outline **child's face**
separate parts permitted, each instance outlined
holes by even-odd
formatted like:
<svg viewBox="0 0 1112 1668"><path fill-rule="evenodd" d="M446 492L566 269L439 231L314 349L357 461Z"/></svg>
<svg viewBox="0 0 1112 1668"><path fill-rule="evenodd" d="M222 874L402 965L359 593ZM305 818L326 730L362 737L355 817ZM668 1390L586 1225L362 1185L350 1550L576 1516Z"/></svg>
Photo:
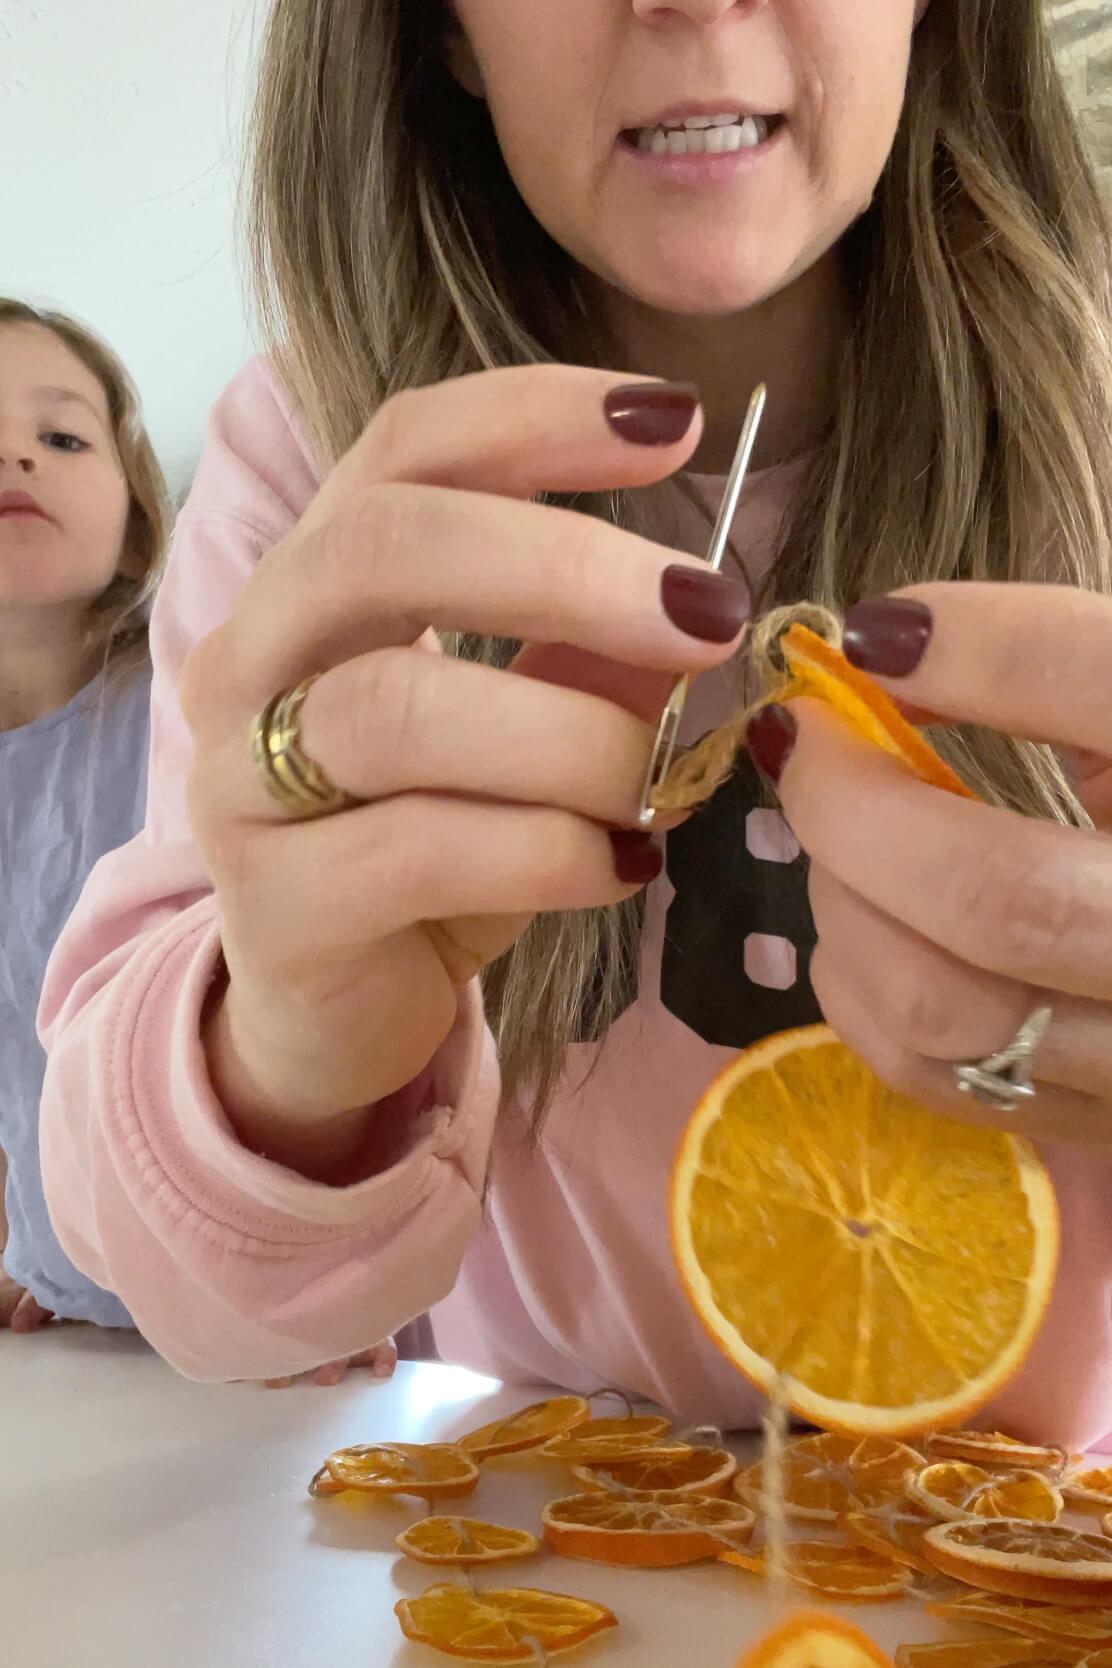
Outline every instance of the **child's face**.
<svg viewBox="0 0 1112 1668"><path fill-rule="evenodd" d="M106 395L98 379L52 332L37 325L13 324L0 327L0 606L49 606L88 600L104 591L117 570L128 512L129 493L113 439ZM39 514L17 507L24 494L39 505Z"/></svg>
<svg viewBox="0 0 1112 1668"><path fill-rule="evenodd" d="M485 96L510 173L534 216L582 265L641 302L663 311L704 316L739 311L774 293L814 265L867 207L892 146L903 100L918 0L627 0L573 0L525 5L519 0L454 0L463 35L452 46L454 69L465 86ZM638 150L630 131L676 120L691 110L702 117L750 114L775 118L767 143L748 145L763 129L750 123L726 137L743 148L715 154L660 155ZM690 140L657 139L670 147Z"/></svg>

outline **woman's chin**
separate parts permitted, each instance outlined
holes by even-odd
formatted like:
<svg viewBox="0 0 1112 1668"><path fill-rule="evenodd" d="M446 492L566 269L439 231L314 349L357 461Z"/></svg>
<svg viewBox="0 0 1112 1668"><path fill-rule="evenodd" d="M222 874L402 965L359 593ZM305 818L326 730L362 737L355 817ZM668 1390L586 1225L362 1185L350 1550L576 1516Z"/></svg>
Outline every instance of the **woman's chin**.
<svg viewBox="0 0 1112 1668"><path fill-rule="evenodd" d="M630 272L618 281L618 288L636 303L655 312L709 320L728 317L753 308L784 286L784 273L767 270L729 270L720 265L686 263L663 271L658 264L650 273L647 260L640 271Z"/></svg>

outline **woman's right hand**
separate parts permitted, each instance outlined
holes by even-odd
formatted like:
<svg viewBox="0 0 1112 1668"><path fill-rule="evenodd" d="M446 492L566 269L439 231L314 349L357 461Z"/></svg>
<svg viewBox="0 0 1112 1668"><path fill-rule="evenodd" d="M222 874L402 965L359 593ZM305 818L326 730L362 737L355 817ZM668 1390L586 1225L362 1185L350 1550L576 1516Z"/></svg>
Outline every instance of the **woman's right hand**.
<svg viewBox="0 0 1112 1668"><path fill-rule="evenodd" d="M656 718L677 672L698 672L732 654L747 610L744 588L667 549L590 517L528 501L533 494L645 485L677 470L696 448L701 418L679 392L591 370L546 366L478 374L391 399L329 477L297 527L260 562L231 617L188 656L180 693L195 745L188 797L194 832L217 893L228 979L208 1003L205 1038L214 1085L244 1142L311 1174L343 1176L372 1106L419 1075L455 1022L460 987L512 943L536 912L612 904L634 893L659 860L633 832ZM365 804L306 823L285 818L251 763L250 725L265 702L318 672L301 713L301 744L333 781ZM435 630L473 631L520 639L526 646L508 672L441 655Z"/></svg>

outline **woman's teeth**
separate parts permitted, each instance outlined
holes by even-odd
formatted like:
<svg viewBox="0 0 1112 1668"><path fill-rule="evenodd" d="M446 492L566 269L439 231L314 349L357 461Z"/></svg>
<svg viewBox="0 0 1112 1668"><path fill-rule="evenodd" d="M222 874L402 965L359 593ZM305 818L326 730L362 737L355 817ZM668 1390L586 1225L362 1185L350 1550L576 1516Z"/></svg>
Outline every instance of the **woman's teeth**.
<svg viewBox="0 0 1112 1668"><path fill-rule="evenodd" d="M636 132L637 148L657 155L719 154L757 146L769 136L768 118L750 115L742 118L733 113L719 116L691 118L680 124L642 128Z"/></svg>

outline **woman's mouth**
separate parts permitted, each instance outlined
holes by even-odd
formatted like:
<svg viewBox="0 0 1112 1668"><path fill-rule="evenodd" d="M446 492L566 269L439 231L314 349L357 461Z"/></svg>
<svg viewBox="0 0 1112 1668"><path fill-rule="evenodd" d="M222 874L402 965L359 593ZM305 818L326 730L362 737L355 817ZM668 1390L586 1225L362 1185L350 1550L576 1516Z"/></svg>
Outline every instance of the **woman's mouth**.
<svg viewBox="0 0 1112 1668"><path fill-rule="evenodd" d="M661 122L653 125L625 130L621 137L624 145L658 156L719 155L756 148L766 142L783 122L783 116L724 112L716 115L688 117L682 120Z"/></svg>

